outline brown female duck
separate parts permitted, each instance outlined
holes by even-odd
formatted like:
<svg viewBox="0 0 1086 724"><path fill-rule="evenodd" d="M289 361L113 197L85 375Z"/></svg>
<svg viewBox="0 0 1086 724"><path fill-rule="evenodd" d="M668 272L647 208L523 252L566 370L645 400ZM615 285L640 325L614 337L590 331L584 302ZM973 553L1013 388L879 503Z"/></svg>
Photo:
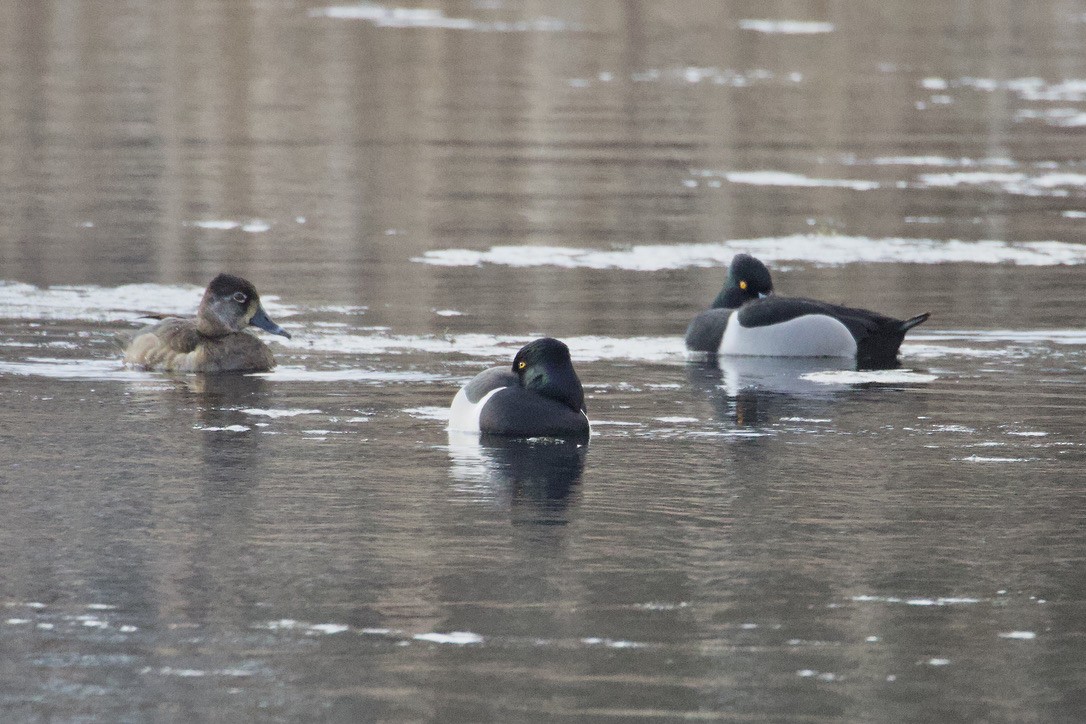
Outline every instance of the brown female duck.
<svg viewBox="0 0 1086 724"><path fill-rule="evenodd" d="M168 317L137 332L126 346L124 357L125 364L150 370L205 373L252 371L267 371L276 364L270 350L260 339L244 330L251 325L290 339L290 334L270 319L261 304L255 287L243 278L227 274L218 274L210 283L202 298L195 318Z"/></svg>

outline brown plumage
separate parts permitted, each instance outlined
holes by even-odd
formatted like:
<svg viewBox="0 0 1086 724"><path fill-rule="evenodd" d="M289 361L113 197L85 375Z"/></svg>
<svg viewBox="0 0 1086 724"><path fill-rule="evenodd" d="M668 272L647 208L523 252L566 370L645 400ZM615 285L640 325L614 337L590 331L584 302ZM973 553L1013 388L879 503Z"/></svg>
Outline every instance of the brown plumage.
<svg viewBox="0 0 1086 724"><path fill-rule="evenodd" d="M260 339L244 330L250 325L290 338L289 334L268 317L261 304L254 286L246 280L232 275L220 274L214 278L203 295L195 318L168 317L137 332L126 347L124 355L125 364L151 370L207 373L269 370L276 364L270 350Z"/></svg>

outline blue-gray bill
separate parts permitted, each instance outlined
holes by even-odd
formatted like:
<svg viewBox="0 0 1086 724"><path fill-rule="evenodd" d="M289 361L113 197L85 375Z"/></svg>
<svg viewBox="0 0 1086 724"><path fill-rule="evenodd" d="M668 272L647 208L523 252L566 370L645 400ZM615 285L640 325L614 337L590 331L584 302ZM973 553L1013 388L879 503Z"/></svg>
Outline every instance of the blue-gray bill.
<svg viewBox="0 0 1086 724"><path fill-rule="evenodd" d="M270 319L263 307L261 305L250 321L250 324L276 335L284 336L289 339L291 336L287 331Z"/></svg>

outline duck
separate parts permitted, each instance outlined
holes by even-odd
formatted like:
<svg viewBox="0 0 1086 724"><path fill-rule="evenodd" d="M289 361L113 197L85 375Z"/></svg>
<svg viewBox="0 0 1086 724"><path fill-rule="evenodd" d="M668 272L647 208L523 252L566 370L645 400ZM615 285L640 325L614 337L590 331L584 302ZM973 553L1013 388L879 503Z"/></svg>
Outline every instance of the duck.
<svg viewBox="0 0 1086 724"><path fill-rule="evenodd" d="M291 335L268 316L252 283L238 276L220 272L211 282L202 296L195 318L166 317L137 331L125 345L123 362L128 366L149 370L198 373L243 372L261 372L270 370L276 364L268 345L245 329L250 325L289 339Z"/></svg>
<svg viewBox="0 0 1086 724"><path fill-rule="evenodd" d="M907 331L929 319L928 312L903 320L870 311L811 299L779 296L774 293L771 275L764 263L749 254L741 253L732 258L724 285L709 309L696 315L687 328L685 342L688 350L712 355L851 358L860 369L896 367L898 351Z"/></svg>
<svg viewBox="0 0 1086 724"><path fill-rule="evenodd" d="M530 341L515 354L511 367L494 367L479 373L457 392L451 404L449 430L523 438L528 437L587 438L591 432L585 404L583 388L573 366L568 346L556 338L545 337Z"/></svg>

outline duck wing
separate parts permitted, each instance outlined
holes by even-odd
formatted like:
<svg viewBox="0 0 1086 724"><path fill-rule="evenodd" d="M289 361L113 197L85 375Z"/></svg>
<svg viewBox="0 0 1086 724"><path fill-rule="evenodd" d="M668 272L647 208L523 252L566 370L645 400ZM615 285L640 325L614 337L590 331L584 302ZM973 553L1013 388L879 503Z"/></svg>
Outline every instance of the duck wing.
<svg viewBox="0 0 1086 724"><path fill-rule="evenodd" d="M930 313L921 314L906 320L902 320L871 311L802 298L769 297L750 302L740 309L738 320L744 327L755 327L776 324L807 315L824 315L836 319L848 329L857 342L857 362L860 367L895 366L897 353L906 332L929 318Z"/></svg>
<svg viewBox="0 0 1086 724"><path fill-rule="evenodd" d="M468 401L473 404L477 403L491 391L505 387L519 387L519 381L516 375L507 367L492 367L478 374L464 386L463 391Z"/></svg>

